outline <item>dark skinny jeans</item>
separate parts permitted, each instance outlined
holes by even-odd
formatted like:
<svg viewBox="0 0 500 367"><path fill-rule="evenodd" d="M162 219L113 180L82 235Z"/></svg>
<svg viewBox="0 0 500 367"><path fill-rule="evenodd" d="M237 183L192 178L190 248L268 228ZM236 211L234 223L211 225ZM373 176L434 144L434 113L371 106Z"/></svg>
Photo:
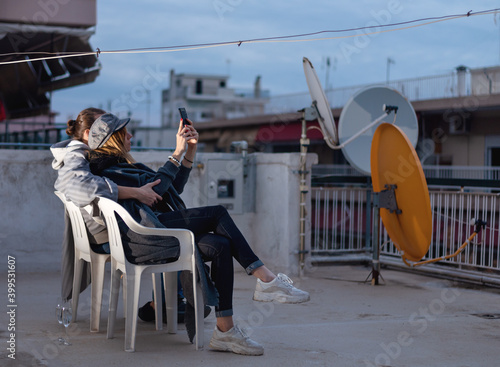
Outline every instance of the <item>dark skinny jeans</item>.
<svg viewBox="0 0 500 367"><path fill-rule="evenodd" d="M219 295L219 304L216 308L216 317L233 316L232 305L234 278L233 258L237 260L249 275L257 268L264 265L255 254L227 211L222 205L211 206L194 208L158 214L158 219L168 228L180 228L187 229L193 232L202 257L204 261L211 261L211 276Z"/></svg>

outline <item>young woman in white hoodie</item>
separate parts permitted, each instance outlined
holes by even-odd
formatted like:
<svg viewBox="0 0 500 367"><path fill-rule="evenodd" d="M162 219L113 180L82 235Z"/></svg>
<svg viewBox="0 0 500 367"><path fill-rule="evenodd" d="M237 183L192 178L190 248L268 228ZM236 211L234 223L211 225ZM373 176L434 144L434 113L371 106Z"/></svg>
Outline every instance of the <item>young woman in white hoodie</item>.
<svg viewBox="0 0 500 367"><path fill-rule="evenodd" d="M71 201L81 208L88 229L91 245L96 252L110 252L101 246L108 242L106 227L93 220L94 213L90 213L82 208L93 203L97 196L105 197L114 200L131 198L136 199L149 206L162 199L152 188L160 182L160 180L145 185L141 187L132 187L118 186L109 179L93 175L90 170L87 158L89 150L88 143L88 136L91 126L98 117L107 112L96 108L87 108L80 112L75 120L68 120L66 132L70 139L55 144L50 148L54 158L52 166L58 173L54 187L57 191L61 192ZM72 295L74 245L69 218L65 218L65 227L62 250L62 299L70 299ZM88 275L83 277L81 288L82 292L89 284L90 271ZM98 217L98 210L94 215Z"/></svg>

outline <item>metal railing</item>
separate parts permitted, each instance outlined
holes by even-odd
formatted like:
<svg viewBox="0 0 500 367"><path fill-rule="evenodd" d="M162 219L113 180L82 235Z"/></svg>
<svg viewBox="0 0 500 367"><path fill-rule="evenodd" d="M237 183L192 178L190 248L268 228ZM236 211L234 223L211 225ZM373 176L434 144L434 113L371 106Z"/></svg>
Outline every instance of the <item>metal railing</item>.
<svg viewBox="0 0 500 367"><path fill-rule="evenodd" d="M484 166L450 166L428 165L423 166L424 173L426 178L441 178L445 179L449 178L458 179L468 179L491 180L500 180L500 167Z"/></svg>
<svg viewBox="0 0 500 367"><path fill-rule="evenodd" d="M413 268L427 272L499 285L500 281L500 235L500 197L495 194L434 190L430 190L433 229L432 238L429 249L423 260L439 258L454 253L472 233L475 228L469 223L473 218L485 220L487 224L486 229L480 232L468 246L458 256L429 265ZM332 262L348 260L370 261L373 244L381 244L381 263L406 267L401 260L399 251L388 235L381 221L377 223L373 222L374 214L371 199L371 188L341 187L313 187L311 191L312 197L311 228L311 261L316 262ZM374 225L379 225L379 240L372 237Z"/></svg>
<svg viewBox="0 0 500 367"><path fill-rule="evenodd" d="M431 191L430 195L432 212L433 234L430 248L424 259L435 259L454 253L467 239L474 232L473 219L481 219L487 221L487 227L476 236L471 244L465 247L464 251L456 257L441 261L442 263L456 265L460 268L466 267L479 270L500 270L499 263L499 218L500 203L498 195L494 194L451 192L435 192ZM382 243L386 243L382 253L389 255L399 255L395 246L384 231Z"/></svg>
<svg viewBox="0 0 500 367"><path fill-rule="evenodd" d="M453 166L431 165L424 165L423 168L424 174L426 178L439 179L465 179L488 180L500 180L500 167L486 166ZM313 166L312 171L313 177L329 177L340 176L361 177L366 176L361 173L350 165L337 165L326 164L322 165L317 165Z"/></svg>
<svg viewBox="0 0 500 367"><path fill-rule="evenodd" d="M498 85L493 88L489 88L483 86L484 82L478 75L471 76L472 73L466 72L460 75L456 71L451 73L431 76L398 80L373 84L368 84L330 89L325 89L325 94L329 103L331 108L342 108L356 92L368 86L383 85L397 90L403 94L409 101L416 101L449 98L472 95L479 95L497 93ZM265 108L266 113L278 113L295 112L311 104L311 98L308 92L271 96ZM492 70L488 73L496 73L498 68L491 68Z"/></svg>
<svg viewBox="0 0 500 367"><path fill-rule="evenodd" d="M371 250L369 238L370 232L371 224L367 222L367 216L369 209L367 202L368 189L346 188L331 188L320 187L312 189L312 211L311 215L312 235L312 254L325 256L352 253L362 253Z"/></svg>

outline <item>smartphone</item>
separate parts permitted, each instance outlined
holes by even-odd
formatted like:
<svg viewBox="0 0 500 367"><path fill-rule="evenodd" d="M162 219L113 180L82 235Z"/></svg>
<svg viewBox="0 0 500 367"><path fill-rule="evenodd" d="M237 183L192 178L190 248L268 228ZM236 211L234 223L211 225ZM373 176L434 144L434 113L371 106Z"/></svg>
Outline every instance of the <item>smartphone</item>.
<svg viewBox="0 0 500 367"><path fill-rule="evenodd" d="M189 121L188 123L188 118L187 113L185 108L181 107L180 109L179 107L179 112L184 125L185 126L190 125Z"/></svg>

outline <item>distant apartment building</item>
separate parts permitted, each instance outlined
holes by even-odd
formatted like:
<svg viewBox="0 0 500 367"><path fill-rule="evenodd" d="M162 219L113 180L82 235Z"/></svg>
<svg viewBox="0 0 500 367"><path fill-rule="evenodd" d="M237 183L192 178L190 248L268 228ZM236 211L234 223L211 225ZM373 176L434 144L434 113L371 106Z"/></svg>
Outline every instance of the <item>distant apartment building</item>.
<svg viewBox="0 0 500 367"><path fill-rule="evenodd" d="M175 127L179 120L178 107L186 107L190 119L199 123L221 119L239 118L264 114L264 108L270 92L261 90L260 76L256 77L253 87L245 90L240 90L228 87L229 76L193 74L175 74L174 70L170 71L170 85L168 89L162 91L162 127Z"/></svg>

